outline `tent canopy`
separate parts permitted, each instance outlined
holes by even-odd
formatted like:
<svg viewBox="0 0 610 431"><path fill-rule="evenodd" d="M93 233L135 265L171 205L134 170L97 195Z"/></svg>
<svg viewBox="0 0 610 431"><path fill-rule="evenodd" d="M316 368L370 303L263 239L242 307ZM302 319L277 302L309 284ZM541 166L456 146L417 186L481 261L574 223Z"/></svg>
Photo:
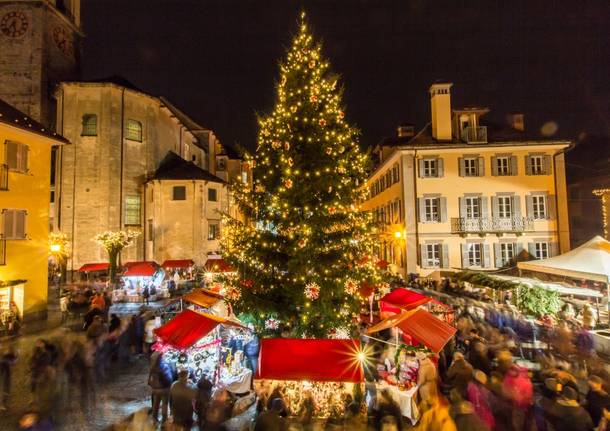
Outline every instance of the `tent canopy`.
<svg viewBox="0 0 610 431"><path fill-rule="evenodd" d="M89 263L85 264L79 268L78 272L88 272L101 271L105 271L109 269L110 264L106 262L104 263Z"/></svg>
<svg viewBox="0 0 610 431"><path fill-rule="evenodd" d="M222 295L219 295L206 289L199 289L191 292L183 296L182 299L184 300L202 307L209 308L215 304L220 300L223 299Z"/></svg>
<svg viewBox="0 0 610 431"><path fill-rule="evenodd" d="M220 258L208 258L205 264L205 270L209 272L233 272L234 270L224 259Z"/></svg>
<svg viewBox="0 0 610 431"><path fill-rule="evenodd" d="M588 297L595 297L600 298L605 296L598 291L593 289L577 287L570 287L563 284L543 281L525 277L515 277L511 276L493 275L496 278L512 281L532 287L539 286L545 289L557 292L561 295L568 295Z"/></svg>
<svg viewBox="0 0 610 431"><path fill-rule="evenodd" d="M218 324L224 324L244 328L236 322L206 313L201 313L187 309L177 315L164 325L156 329L155 332L162 341L180 350L189 348L212 331Z"/></svg>
<svg viewBox="0 0 610 431"><path fill-rule="evenodd" d="M357 356L360 349L359 340L313 339L296 339L272 338L261 340L261 345L257 378L262 379L289 380L327 381L350 382L359 382L363 380L363 372L362 365Z"/></svg>
<svg viewBox="0 0 610 431"><path fill-rule="evenodd" d="M373 326L367 330L368 334L375 333L393 327L398 327L405 333L409 335L418 342L424 345L437 354L455 334L456 328L453 327L434 316L426 310L420 309L415 309L396 315L392 316Z"/></svg>
<svg viewBox="0 0 610 431"><path fill-rule="evenodd" d="M410 290L402 288L398 288L389 293L382 298L381 299L381 311L389 311L399 313L403 310L410 310L418 307L432 300L430 298Z"/></svg>
<svg viewBox="0 0 610 431"><path fill-rule="evenodd" d="M194 261L190 259L183 259L179 260L165 260L162 265L163 268L188 268L194 265Z"/></svg>
<svg viewBox="0 0 610 431"><path fill-rule="evenodd" d="M124 271L122 275L125 277L151 277L159 270L159 266L156 262L152 261L141 261L139 262L129 262L124 265Z"/></svg>
<svg viewBox="0 0 610 431"><path fill-rule="evenodd" d="M520 269L557 275L580 279L584 279L606 283L610 282L610 242L599 236L596 236L584 244L566 253L551 258L539 260L518 263L518 268Z"/></svg>

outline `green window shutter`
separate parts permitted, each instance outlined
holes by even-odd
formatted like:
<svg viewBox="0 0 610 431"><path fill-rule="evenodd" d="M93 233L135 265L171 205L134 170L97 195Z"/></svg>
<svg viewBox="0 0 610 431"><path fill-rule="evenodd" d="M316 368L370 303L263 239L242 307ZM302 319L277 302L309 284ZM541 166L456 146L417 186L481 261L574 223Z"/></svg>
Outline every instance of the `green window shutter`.
<svg viewBox="0 0 610 431"><path fill-rule="evenodd" d="M535 244L534 242L530 242L529 244L528 242L528 252L530 256L531 259L535 259L537 258L536 255Z"/></svg>
<svg viewBox="0 0 610 431"><path fill-rule="evenodd" d="M515 156L511 156L510 159L510 175L514 176L518 175L518 164L517 157Z"/></svg>
<svg viewBox="0 0 610 431"><path fill-rule="evenodd" d="M544 155L543 160L544 175L551 175L552 173L552 163L551 156L549 155Z"/></svg>
<svg viewBox="0 0 610 431"><path fill-rule="evenodd" d="M498 176L498 170L497 157L492 157L491 160L492 172L492 176Z"/></svg>
<svg viewBox="0 0 610 431"><path fill-rule="evenodd" d="M527 155L525 157L526 175L532 175L532 160L531 156Z"/></svg>
<svg viewBox="0 0 610 431"><path fill-rule="evenodd" d="M465 175L465 168L464 159L465 158L462 157L458 158L459 171L459 175L460 177L464 177Z"/></svg>
<svg viewBox="0 0 610 431"><path fill-rule="evenodd" d="M445 197L440 197L439 200L440 221L441 222L447 222L447 198Z"/></svg>
<svg viewBox="0 0 610 431"><path fill-rule="evenodd" d="M515 260L522 260L523 256L522 255L524 250L523 245L523 243L515 243Z"/></svg>
<svg viewBox="0 0 610 431"><path fill-rule="evenodd" d="M18 151L18 143L11 141L5 141L5 159L6 163L10 169L17 170L19 169L18 162L19 158Z"/></svg>
<svg viewBox="0 0 610 431"><path fill-rule="evenodd" d="M485 161L484 157L479 157L477 158L478 166L478 173L477 171L478 176L484 176L485 174Z"/></svg>
<svg viewBox="0 0 610 431"><path fill-rule="evenodd" d="M555 195L547 195L546 198L546 218L549 219L555 219L557 218L556 197Z"/></svg>
<svg viewBox="0 0 610 431"><path fill-rule="evenodd" d="M550 251L550 255L549 257L557 256L559 253L559 244L556 242L551 242L549 245L550 248L549 253Z"/></svg>
<svg viewBox="0 0 610 431"><path fill-rule="evenodd" d="M441 263L442 268L449 268L449 248L448 244L442 244L442 249L441 253L442 265Z"/></svg>

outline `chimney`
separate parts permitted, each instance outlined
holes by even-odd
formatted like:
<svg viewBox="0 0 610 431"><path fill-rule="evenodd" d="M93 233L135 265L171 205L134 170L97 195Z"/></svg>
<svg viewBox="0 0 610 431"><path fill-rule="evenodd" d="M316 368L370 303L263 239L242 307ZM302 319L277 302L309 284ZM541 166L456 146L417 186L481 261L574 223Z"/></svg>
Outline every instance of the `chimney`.
<svg viewBox="0 0 610 431"><path fill-rule="evenodd" d="M524 114L522 113L516 112L507 115L507 120L509 125L514 129L520 131L524 131L525 127L524 124Z"/></svg>
<svg viewBox="0 0 610 431"><path fill-rule="evenodd" d="M414 136L415 134L415 129L413 125L409 124L404 124L397 127L397 136L400 138L409 138Z"/></svg>
<svg viewBox="0 0 610 431"><path fill-rule="evenodd" d="M452 121L451 116L451 110L450 89L453 84L451 83L436 83L431 86L429 90L431 98L431 112L432 134L434 138L440 141L450 141L452 138L452 130L451 125Z"/></svg>

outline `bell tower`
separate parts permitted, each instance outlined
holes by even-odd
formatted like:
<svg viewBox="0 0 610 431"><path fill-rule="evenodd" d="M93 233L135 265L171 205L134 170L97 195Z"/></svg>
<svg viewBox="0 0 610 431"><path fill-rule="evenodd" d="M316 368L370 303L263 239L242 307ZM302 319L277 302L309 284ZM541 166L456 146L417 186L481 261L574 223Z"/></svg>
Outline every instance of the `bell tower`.
<svg viewBox="0 0 610 431"><path fill-rule="evenodd" d="M0 98L39 121L51 129L55 130L55 103L52 97L53 91L58 82L65 80L75 80L79 78L82 34L80 26L80 0L0 0Z"/></svg>

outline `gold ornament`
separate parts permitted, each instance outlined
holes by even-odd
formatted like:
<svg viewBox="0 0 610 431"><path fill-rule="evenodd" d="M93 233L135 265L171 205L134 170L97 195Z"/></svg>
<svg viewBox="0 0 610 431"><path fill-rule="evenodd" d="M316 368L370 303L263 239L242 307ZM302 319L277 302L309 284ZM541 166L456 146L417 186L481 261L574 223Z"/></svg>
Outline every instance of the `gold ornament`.
<svg viewBox="0 0 610 431"><path fill-rule="evenodd" d="M293 184L293 181L290 179L286 179L284 182L284 186L287 190L288 189L292 188Z"/></svg>
<svg viewBox="0 0 610 431"><path fill-rule="evenodd" d="M278 141L273 141L272 143L272 147L275 149L279 149L281 147L281 143Z"/></svg>
<svg viewBox="0 0 610 431"><path fill-rule="evenodd" d="M331 147L327 147L325 151L327 155L331 155L332 153L332 149Z"/></svg>
<svg viewBox="0 0 610 431"><path fill-rule="evenodd" d="M316 66L316 62L315 60L311 60L309 63L309 67L312 68L314 68Z"/></svg>
<svg viewBox="0 0 610 431"><path fill-rule="evenodd" d="M324 119L320 119L319 122L320 126L325 127L326 123L326 120Z"/></svg>
<svg viewBox="0 0 610 431"><path fill-rule="evenodd" d="M290 143L286 141L285 143L284 141L284 148L287 152L290 148Z"/></svg>

